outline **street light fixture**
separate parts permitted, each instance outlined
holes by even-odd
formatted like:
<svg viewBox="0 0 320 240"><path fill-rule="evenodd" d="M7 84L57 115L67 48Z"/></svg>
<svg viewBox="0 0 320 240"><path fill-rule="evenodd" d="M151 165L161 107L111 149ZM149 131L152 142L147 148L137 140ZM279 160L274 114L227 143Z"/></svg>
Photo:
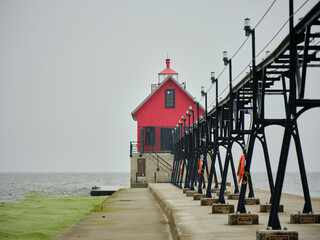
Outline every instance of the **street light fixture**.
<svg viewBox="0 0 320 240"><path fill-rule="evenodd" d="M245 35L247 37L250 35L251 31L250 23L250 19L248 18L247 17L244 21L244 25Z"/></svg>
<svg viewBox="0 0 320 240"><path fill-rule="evenodd" d="M214 84L216 80L215 77L215 72L211 72L211 80L212 84Z"/></svg>
<svg viewBox="0 0 320 240"><path fill-rule="evenodd" d="M266 53L265 57L268 58L270 54L270 51L266 51Z"/></svg>
<svg viewBox="0 0 320 240"><path fill-rule="evenodd" d="M204 86L201 86L201 95L202 97L205 96Z"/></svg>
<svg viewBox="0 0 320 240"><path fill-rule="evenodd" d="M228 61L229 63L228 59L228 55L227 51L224 51L223 54L223 59L225 67L227 64L228 66Z"/></svg>

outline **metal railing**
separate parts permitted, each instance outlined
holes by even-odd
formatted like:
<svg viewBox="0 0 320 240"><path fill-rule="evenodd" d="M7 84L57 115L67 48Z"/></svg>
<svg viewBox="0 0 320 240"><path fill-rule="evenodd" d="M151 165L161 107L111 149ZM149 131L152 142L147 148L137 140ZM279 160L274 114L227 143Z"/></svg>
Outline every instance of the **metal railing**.
<svg viewBox="0 0 320 240"><path fill-rule="evenodd" d="M151 156L153 158L167 170L171 171L171 164L170 164L158 154L160 152L156 152L149 148L149 146L144 146L144 151L140 152L138 151L142 149L141 146L141 142L139 141L130 141L130 157L134 156L133 155L133 153L140 153L140 157L141 157L143 153L149 154L149 156Z"/></svg>

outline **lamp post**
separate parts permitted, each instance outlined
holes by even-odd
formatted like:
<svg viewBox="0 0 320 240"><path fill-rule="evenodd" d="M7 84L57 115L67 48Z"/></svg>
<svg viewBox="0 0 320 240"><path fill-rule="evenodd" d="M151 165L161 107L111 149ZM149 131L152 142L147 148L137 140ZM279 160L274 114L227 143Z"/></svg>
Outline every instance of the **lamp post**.
<svg viewBox="0 0 320 240"><path fill-rule="evenodd" d="M192 113L192 128L193 126L192 131L193 133L194 125L194 109L193 111L192 106L189 106L189 111L191 116Z"/></svg>
<svg viewBox="0 0 320 240"><path fill-rule="evenodd" d="M194 101L194 105L196 108L197 114L197 118L196 122L195 122L197 126L195 134L195 146L197 154L196 153L197 158L196 156L196 162L198 159L198 153L200 150L200 127L199 125L200 121L199 106L199 102L195 100ZM199 175L195 175L195 178L197 177L197 180L195 179L194 179L194 183L195 182L199 181L198 183L200 184L200 179L196 176L198 176Z"/></svg>
<svg viewBox="0 0 320 240"><path fill-rule="evenodd" d="M181 144L183 153L184 153L182 157L183 158L182 165L182 169L180 183L180 188L182 188L182 181L184 172L185 162L185 157L186 153L185 148L186 150L185 145L185 139L186 141L185 134L185 124L186 120L182 114L181 120L184 122L182 123L183 129L183 138L181 138ZM183 141L184 139L184 143Z"/></svg>
<svg viewBox="0 0 320 240"><path fill-rule="evenodd" d="M218 79L215 78L215 72L211 72L211 80L212 84L216 84L216 112L217 114L218 100Z"/></svg>
<svg viewBox="0 0 320 240"><path fill-rule="evenodd" d="M188 123L187 134L185 137L185 158L186 167L185 187L185 188L189 188L190 174L191 160L191 156L190 139L191 134L190 127L190 119L191 113L190 115L188 109L186 112L186 116L188 119ZM187 161L188 159L188 163L187 165ZM186 126L185 127L186 129Z"/></svg>
<svg viewBox="0 0 320 240"><path fill-rule="evenodd" d="M215 125L214 138L215 144L217 144L218 138L218 124L219 126L218 119L218 108L219 104L218 99L218 79L215 78L214 72L211 72L211 80L214 85L215 82L216 90L216 103L215 120ZM215 188L218 188L218 181L216 175L215 178ZM222 175L222 170L221 166L222 166L221 162L219 162L220 166L220 172Z"/></svg>
<svg viewBox="0 0 320 240"><path fill-rule="evenodd" d="M223 52L223 56L224 66L229 65L229 90L230 94L229 105L229 127L230 129L229 134L231 138L232 126L233 128L232 117L232 113L231 109L233 109L233 102L232 85L232 58L228 59L228 55L227 51L225 51ZM215 90L217 91L217 89ZM215 93L217 94L217 92Z"/></svg>
<svg viewBox="0 0 320 240"><path fill-rule="evenodd" d="M234 96L232 92L232 58L228 59L228 55L227 51L223 51L223 61L225 66L229 65L229 113L228 134L228 138L230 142L232 140L233 124L233 110L232 112L233 106L233 100ZM234 179L235 179L235 176L233 161L232 160L231 145L228 144L227 155L223 169L222 180L219 197L219 203L225 203L224 195L223 193L225 189L225 185L227 176L229 162L231 162L231 166ZM236 184L236 180L235 180L235 184Z"/></svg>
<svg viewBox="0 0 320 240"><path fill-rule="evenodd" d="M182 128L183 122L182 124L180 120L179 121L180 138L179 141L179 157L178 172L179 174L176 175L178 175L177 182L177 186L180 188L182 188L182 183L181 185L182 179L182 175L180 173L179 169L180 169L180 165L182 165L182 153L183 149L182 136ZM180 179L180 184L179 182Z"/></svg>
<svg viewBox="0 0 320 240"><path fill-rule="evenodd" d="M209 139L208 140L208 135L207 130L208 132L207 122L208 118L207 117L207 92L204 91L204 86L202 86L201 89L201 96L204 97L205 97L205 128L206 126L205 130L206 128L205 135L205 140L208 141Z"/></svg>
<svg viewBox="0 0 320 240"><path fill-rule="evenodd" d="M197 109L197 122L199 122L199 101L198 103L195 99L194 101L194 105Z"/></svg>
<svg viewBox="0 0 320 240"><path fill-rule="evenodd" d="M183 136L184 138L186 131L185 133L186 124L185 126L186 118L184 118L183 114L181 118L181 119L183 122Z"/></svg>
<svg viewBox="0 0 320 240"><path fill-rule="evenodd" d="M203 163L201 169L201 171L207 168L206 156L207 154L207 144L209 140L208 125L207 104L207 92L205 92L204 87L203 85L201 88L201 96L204 97L205 97L205 121L202 123L205 128L204 141L206 142L204 142L202 150L204 154L203 153L204 157L202 159ZM198 191L199 194L202 194L202 191L201 186L203 182L203 188L205 188L205 183L204 178L205 177L200 175L200 177Z"/></svg>
<svg viewBox="0 0 320 240"><path fill-rule="evenodd" d="M211 82L212 84L216 84L216 100L215 119L214 138L214 157L216 154L217 149L218 133L218 79L215 78L215 72L211 72ZM215 170L214 168L215 158L215 156L213 160L212 158L212 163L209 177L208 182L208 184L206 196L207 198L211 198L212 196L211 191L211 187L213 175L215 178L215 188L218 188L218 183ZM227 54L225 51L224 56L225 57L227 62Z"/></svg>
<svg viewBox="0 0 320 240"><path fill-rule="evenodd" d="M207 120L207 92L204 91L204 86L202 86L201 89L201 96L204 97L205 97L205 116Z"/></svg>
<svg viewBox="0 0 320 240"><path fill-rule="evenodd" d="M193 154L195 145L194 142L195 137L194 124L195 124L194 119L194 109L193 111L192 106L189 106L189 108L190 116L192 112L192 135L190 137L190 144L191 148L190 157L191 161L190 170L191 174L190 179L190 190L194 190L195 173L196 167L196 162Z"/></svg>
<svg viewBox="0 0 320 240"><path fill-rule="evenodd" d="M191 112L190 114L188 109L186 112L186 116L188 117L188 127L189 131L188 131L190 134L190 120Z"/></svg>
<svg viewBox="0 0 320 240"><path fill-rule="evenodd" d="M250 24L250 20L251 19L247 18L244 20L244 24L245 36L247 36L247 37L251 35L252 39L252 69L253 87L253 117L256 118L257 114L257 98L258 84L256 78L256 70L255 43L255 28L251 29Z"/></svg>
<svg viewBox="0 0 320 240"><path fill-rule="evenodd" d="M175 171L175 176L174 183L178 188L179 178L179 170L181 154L181 125L180 120L176 126L177 130L176 135L176 153L175 160L176 158Z"/></svg>
<svg viewBox="0 0 320 240"><path fill-rule="evenodd" d="M256 74L256 70L255 41L255 28L251 29L250 24L250 20L251 19L247 18L245 20L245 24L244 28L246 36L249 36L251 33L252 41L252 80L253 84L252 93L253 100L252 101L253 109L252 107L253 117L253 127L256 123L257 118L263 116L264 114L259 111L259 117L258 114L258 108L257 110L258 102L258 82ZM249 175L249 191L250 189L248 196L249 198L253 198L254 196L253 188L251 182L251 178ZM250 167L251 163L251 159L249 160L248 161L246 171L251 168Z"/></svg>

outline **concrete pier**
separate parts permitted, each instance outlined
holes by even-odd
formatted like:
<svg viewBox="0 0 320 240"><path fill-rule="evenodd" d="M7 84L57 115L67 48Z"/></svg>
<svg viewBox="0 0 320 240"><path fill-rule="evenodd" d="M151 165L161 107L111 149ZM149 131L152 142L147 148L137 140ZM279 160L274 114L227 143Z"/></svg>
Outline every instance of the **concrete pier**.
<svg viewBox="0 0 320 240"><path fill-rule="evenodd" d="M139 240L143 239L162 240L172 239L171 237L168 220L161 210L150 192L147 188L133 188L118 191L104 201L102 209L95 210L89 213L54 239L58 240L83 239L91 240L122 239Z"/></svg>
<svg viewBox="0 0 320 240"><path fill-rule="evenodd" d="M154 240L161 239L208 239L223 240L227 239L250 240L258 239L257 231L259 234L259 239L268 239L271 235L273 239L283 239L273 237L276 231L266 230L269 214L268 212L260 212L260 205L246 205L248 215L240 215L241 219L236 219L238 223L242 223L245 225L232 225L235 214L221 213L223 214L212 214L212 205L202 206L199 201L195 201L190 197L186 197L182 189L178 188L166 183L159 183L155 184L149 184L149 189L129 189L121 190L117 192L105 201L105 211L97 212L90 212L79 221L70 227L55 239L150 239ZM290 240L295 238L291 238L297 231L298 239L309 240L318 239L320 235L320 225L316 223L291 224L290 221L292 214L296 214L303 209L304 201L303 197L289 194L282 194L281 202L284 206L284 212L279 213L279 216L282 228L286 227L288 230L280 231L286 236L290 236ZM255 189L255 195L264 203L270 199L270 193L266 191ZM313 211L316 218L320 212L320 199L312 199ZM236 212L237 200L228 199L229 204L235 205ZM207 200L202 197L201 201ZM257 214L259 219L254 218ZM249 221L252 216L252 223Z"/></svg>
<svg viewBox="0 0 320 240"><path fill-rule="evenodd" d="M257 239L256 232L259 230L266 230L269 214L268 212L260 213L260 205L246 205L247 212L259 215L259 224L245 225L228 225L229 214L211 214L212 206L201 206L198 201L194 201L190 198L186 198L181 189L179 189L170 184L150 184L149 187L155 198L168 217L170 223L173 239L211 239L220 240L230 239L253 240ZM290 231L298 231L299 239L308 240L318 239L320 235L320 224L291 224L290 221L291 214L302 211L304 204L304 200L302 196L286 194L282 194L281 202L284 206L284 212L278 214L283 229L285 227ZM268 191L255 189L255 195L264 203L270 200L270 195ZM312 199L314 213L320 213L320 199ZM227 200L231 204L237 205L237 200Z"/></svg>

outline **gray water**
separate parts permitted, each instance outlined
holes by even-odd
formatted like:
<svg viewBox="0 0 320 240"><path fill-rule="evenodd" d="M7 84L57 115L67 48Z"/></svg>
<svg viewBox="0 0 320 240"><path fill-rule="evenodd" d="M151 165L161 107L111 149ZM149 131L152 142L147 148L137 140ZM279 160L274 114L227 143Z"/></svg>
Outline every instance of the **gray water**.
<svg viewBox="0 0 320 240"><path fill-rule="evenodd" d="M282 191L283 193L287 193L297 195L303 196L303 191L301 182L300 177L300 173L296 172L288 172L286 173L285 174L284 183ZM307 177L310 194L311 198L320 198L320 172L308 172ZM269 184L266 172L254 172L252 173L253 185L254 188L258 188L266 190L269 190ZM273 173L273 178L275 183L276 177L276 173Z"/></svg>
<svg viewBox="0 0 320 240"><path fill-rule="evenodd" d="M282 192L296 195L303 196L303 191L299 172L286 172L285 175L283 187ZM307 177L310 195L313 198L320 198L320 172L308 172ZM266 172L251 172L251 175L254 188L258 188L264 190L270 190L268 178ZM233 186L233 178L230 172L227 177L227 181L231 182ZM276 173L273 173L273 181L276 182ZM221 179L219 172L218 174L218 180Z"/></svg>
<svg viewBox="0 0 320 240"><path fill-rule="evenodd" d="M22 198L26 197L28 192L36 191L41 194L57 196L89 195L92 187L96 185L99 186L118 186L126 188L130 187L129 177L129 173L0 173L0 204L6 202L12 202Z"/></svg>
<svg viewBox="0 0 320 240"><path fill-rule="evenodd" d="M26 197L28 192L36 191L41 194L48 194L56 196L89 195L92 187L96 185L99 186L118 186L126 188L130 187L129 173L0 173L0 204L6 202L12 202L22 198ZM299 173L295 172L286 172L283 190L282 192L303 196L303 193ZM311 197L316 198L320 198L320 172L309 172L307 175L310 193ZM266 172L251 172L254 188L269 190L269 186ZM228 176L228 181L232 180L231 176ZM274 181L276 176L274 173Z"/></svg>

